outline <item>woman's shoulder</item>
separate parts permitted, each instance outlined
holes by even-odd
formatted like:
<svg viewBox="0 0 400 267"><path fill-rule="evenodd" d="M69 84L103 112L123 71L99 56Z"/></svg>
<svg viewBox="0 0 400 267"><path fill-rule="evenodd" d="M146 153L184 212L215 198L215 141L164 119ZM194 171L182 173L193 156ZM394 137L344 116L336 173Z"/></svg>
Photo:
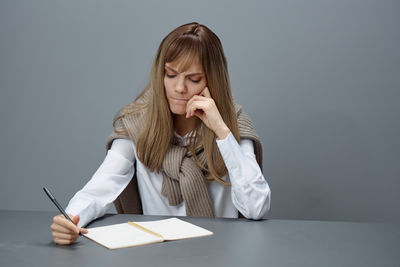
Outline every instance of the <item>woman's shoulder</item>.
<svg viewBox="0 0 400 267"><path fill-rule="evenodd" d="M136 143L144 124L145 119L145 115L147 108L148 99L148 95L145 90L142 94L130 103L124 106L118 111L114 117L113 122L113 126L114 130L107 140L107 148L109 149L113 141L118 138L129 139Z"/></svg>

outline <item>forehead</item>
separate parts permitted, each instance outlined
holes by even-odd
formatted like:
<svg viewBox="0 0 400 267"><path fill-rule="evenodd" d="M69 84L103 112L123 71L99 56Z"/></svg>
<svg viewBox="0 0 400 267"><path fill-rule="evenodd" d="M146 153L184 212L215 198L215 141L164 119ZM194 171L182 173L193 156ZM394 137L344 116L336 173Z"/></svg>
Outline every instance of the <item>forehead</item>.
<svg viewBox="0 0 400 267"><path fill-rule="evenodd" d="M180 73L203 73L203 68L198 59L188 58L178 58L177 60L170 62L166 62L165 65L166 66Z"/></svg>
<svg viewBox="0 0 400 267"><path fill-rule="evenodd" d="M165 66L179 73L197 73L195 74L203 73L203 69L201 65L197 62L194 62L188 66L183 66L185 65L180 62L169 62L165 63Z"/></svg>

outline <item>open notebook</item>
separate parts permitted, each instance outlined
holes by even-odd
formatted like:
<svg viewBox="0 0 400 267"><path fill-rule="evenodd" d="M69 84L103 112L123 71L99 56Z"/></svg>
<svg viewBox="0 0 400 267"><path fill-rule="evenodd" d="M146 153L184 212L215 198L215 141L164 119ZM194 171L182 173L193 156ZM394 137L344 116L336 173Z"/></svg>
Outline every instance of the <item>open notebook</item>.
<svg viewBox="0 0 400 267"><path fill-rule="evenodd" d="M114 249L156 243L166 241L192 238L213 235L213 233L203 228L181 220L176 218L155 221L139 222L130 222L99 227L92 228L88 228L88 233L83 235L84 236L109 249Z"/></svg>

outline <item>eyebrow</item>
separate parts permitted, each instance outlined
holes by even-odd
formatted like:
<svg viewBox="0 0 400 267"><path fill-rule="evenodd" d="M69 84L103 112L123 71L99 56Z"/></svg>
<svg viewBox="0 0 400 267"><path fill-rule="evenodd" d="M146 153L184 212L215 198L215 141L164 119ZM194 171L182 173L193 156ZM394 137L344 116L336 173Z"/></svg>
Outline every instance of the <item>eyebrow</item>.
<svg viewBox="0 0 400 267"><path fill-rule="evenodd" d="M171 67L170 67L166 65L165 64L165 68L167 68L167 69L176 73L180 73L179 72ZM193 73L186 75L189 76L201 75L204 73L199 72L201 73Z"/></svg>

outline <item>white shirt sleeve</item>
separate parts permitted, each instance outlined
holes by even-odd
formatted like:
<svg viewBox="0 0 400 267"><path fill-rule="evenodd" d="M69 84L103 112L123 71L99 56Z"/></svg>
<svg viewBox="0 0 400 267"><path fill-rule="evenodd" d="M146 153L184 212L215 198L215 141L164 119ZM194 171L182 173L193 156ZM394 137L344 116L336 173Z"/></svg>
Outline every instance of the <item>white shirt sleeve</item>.
<svg viewBox="0 0 400 267"><path fill-rule="evenodd" d="M133 142L131 140L123 139L117 139L113 141L112 146L108 152L103 162L86 185L79 191L78 191L70 201L66 209L66 212L74 215L80 215L79 227L85 226L87 224L91 221L104 215L107 209L125 188L132 178L134 171L134 164L135 158Z"/></svg>
<svg viewBox="0 0 400 267"><path fill-rule="evenodd" d="M232 134L231 132L225 139L216 141L227 168L231 184L232 184L231 193L232 201L235 206L242 215L249 219L261 219L270 208L271 192L270 188L260 169L255 157L253 142L248 139L242 139L240 146Z"/></svg>

